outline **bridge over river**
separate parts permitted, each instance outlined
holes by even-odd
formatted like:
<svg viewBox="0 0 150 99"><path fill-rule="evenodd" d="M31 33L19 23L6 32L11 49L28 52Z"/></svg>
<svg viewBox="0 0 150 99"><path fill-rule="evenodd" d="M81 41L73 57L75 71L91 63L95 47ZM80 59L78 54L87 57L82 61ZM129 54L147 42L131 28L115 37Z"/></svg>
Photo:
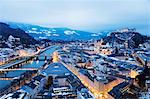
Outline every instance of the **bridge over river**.
<svg viewBox="0 0 150 99"><path fill-rule="evenodd" d="M56 50L59 49L59 46L52 46L48 48L44 51L38 55L34 57L38 57L40 59L38 60L37 60L33 58L34 59L30 58L26 58L19 60L17 60L12 63L7 64L5 65L1 65L0 68L0 72L5 72L2 74L0 74L0 90L6 87L10 84L13 79L13 78L18 77L22 74L26 72L27 71L37 70L41 67L46 63L47 59L50 59L51 58L51 54ZM45 59L45 55L46 57L46 62Z"/></svg>

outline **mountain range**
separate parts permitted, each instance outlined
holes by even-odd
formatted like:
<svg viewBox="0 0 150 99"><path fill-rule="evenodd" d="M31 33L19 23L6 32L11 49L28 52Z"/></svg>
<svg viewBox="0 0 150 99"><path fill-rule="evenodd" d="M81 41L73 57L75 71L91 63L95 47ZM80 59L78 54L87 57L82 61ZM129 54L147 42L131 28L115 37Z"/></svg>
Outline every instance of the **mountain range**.
<svg viewBox="0 0 150 99"><path fill-rule="evenodd" d="M84 40L99 39L106 36L108 32L104 32L94 33L84 31L76 30L68 28L51 28L35 25L20 23L11 22L7 22L8 25L9 23L10 27L17 29L15 28L19 28L23 30L31 36L35 38L37 40L43 39L56 40L62 40L66 41L79 40Z"/></svg>
<svg viewBox="0 0 150 99"><path fill-rule="evenodd" d="M80 40L82 41L95 39L93 40L100 40L102 37L105 43L107 43L107 42L111 44L121 44L121 45L127 42L132 45L129 45L130 47L135 48L139 46L139 44L141 44L147 41L148 40L150 40L150 37L141 35L139 32L134 31L130 31L124 32L116 31L108 32L110 31L104 32L94 33L77 30L75 30L67 28L53 28L43 27L38 25L34 25L21 23L10 22L6 22L4 23L0 22L0 35L4 36L7 40L10 35L11 35L14 37L18 37L20 38L22 43L30 44L34 44L41 40L48 39L46 40L57 41L71 41Z"/></svg>
<svg viewBox="0 0 150 99"><path fill-rule="evenodd" d="M23 30L19 28L13 29L15 28L9 27L11 26L5 23L0 22L0 34L2 37L2 39L6 41L9 37L10 36L12 36L16 38L19 38L22 45L23 44L29 45L32 44L36 44L38 41L33 38L33 37L28 34Z"/></svg>

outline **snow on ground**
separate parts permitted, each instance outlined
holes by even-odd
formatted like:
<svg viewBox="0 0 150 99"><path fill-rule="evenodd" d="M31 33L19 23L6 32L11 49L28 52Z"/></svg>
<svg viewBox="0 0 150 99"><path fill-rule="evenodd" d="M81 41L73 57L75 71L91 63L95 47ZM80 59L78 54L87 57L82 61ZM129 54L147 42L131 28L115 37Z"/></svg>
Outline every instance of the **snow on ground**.
<svg viewBox="0 0 150 99"><path fill-rule="evenodd" d="M91 36L100 36L97 34L91 34Z"/></svg>
<svg viewBox="0 0 150 99"><path fill-rule="evenodd" d="M45 37L39 36L39 39L47 39L47 37Z"/></svg>
<svg viewBox="0 0 150 99"><path fill-rule="evenodd" d="M46 34L46 36L51 36L51 34Z"/></svg>
<svg viewBox="0 0 150 99"><path fill-rule="evenodd" d="M71 31L68 30L64 31L64 34L69 35L76 34L76 32L75 31Z"/></svg>
<svg viewBox="0 0 150 99"><path fill-rule="evenodd" d="M100 35L104 34L100 32L96 34L98 34Z"/></svg>
<svg viewBox="0 0 150 99"><path fill-rule="evenodd" d="M32 28L33 31L34 29L34 31L38 29L36 28Z"/></svg>
<svg viewBox="0 0 150 99"><path fill-rule="evenodd" d="M33 33L38 34L42 34L42 32L35 31L29 30L25 32L29 33Z"/></svg>
<svg viewBox="0 0 150 99"><path fill-rule="evenodd" d="M54 32L56 32L56 30L54 29L51 30Z"/></svg>
<svg viewBox="0 0 150 99"><path fill-rule="evenodd" d="M59 34L51 34L54 36L59 36Z"/></svg>
<svg viewBox="0 0 150 99"><path fill-rule="evenodd" d="M1 61L5 58L7 58L12 55L15 54L16 54L14 50L9 48L0 48L0 61Z"/></svg>

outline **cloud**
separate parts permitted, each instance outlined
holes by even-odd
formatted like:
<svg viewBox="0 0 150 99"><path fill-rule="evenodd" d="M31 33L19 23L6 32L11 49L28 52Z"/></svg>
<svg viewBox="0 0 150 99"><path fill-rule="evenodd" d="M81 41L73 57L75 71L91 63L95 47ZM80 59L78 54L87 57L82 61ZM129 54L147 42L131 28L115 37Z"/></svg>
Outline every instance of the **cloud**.
<svg viewBox="0 0 150 99"><path fill-rule="evenodd" d="M138 24L138 26L143 25L147 26L149 25L150 17L150 13L148 8L150 5L150 1L148 0L0 0L0 16L1 20L5 20L18 22L22 22L36 24L41 24L49 26L62 27L69 27L77 29L89 30L94 31L98 31L102 30L100 28L105 26L108 27L112 25L115 25L116 28L120 26L126 26L124 25L134 26L135 24L135 28Z"/></svg>

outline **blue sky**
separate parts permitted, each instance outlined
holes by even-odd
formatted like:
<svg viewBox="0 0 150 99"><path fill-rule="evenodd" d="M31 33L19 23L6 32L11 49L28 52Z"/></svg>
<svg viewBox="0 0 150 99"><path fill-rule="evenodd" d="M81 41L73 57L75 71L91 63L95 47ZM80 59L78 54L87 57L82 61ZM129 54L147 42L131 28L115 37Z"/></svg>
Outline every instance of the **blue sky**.
<svg viewBox="0 0 150 99"><path fill-rule="evenodd" d="M75 29L85 30L86 31L97 32L105 30L111 30L119 28L128 27L133 27L138 28L136 29L144 34L149 35L150 35L150 10L148 9L150 6L150 0L0 0L0 20L5 21L22 22L26 23L37 24L50 27L67 27Z"/></svg>

